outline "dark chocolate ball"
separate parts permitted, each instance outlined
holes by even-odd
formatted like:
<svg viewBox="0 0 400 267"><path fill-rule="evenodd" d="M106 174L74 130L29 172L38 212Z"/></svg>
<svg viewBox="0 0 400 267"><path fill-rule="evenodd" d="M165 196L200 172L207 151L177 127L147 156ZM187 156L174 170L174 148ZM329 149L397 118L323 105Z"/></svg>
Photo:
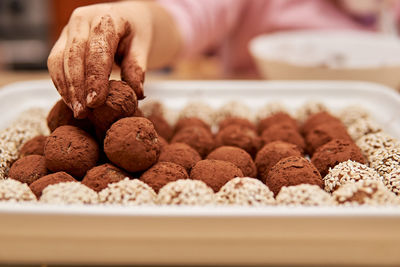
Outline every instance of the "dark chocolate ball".
<svg viewBox="0 0 400 267"><path fill-rule="evenodd" d="M185 127L176 133L174 137L172 138L171 143L184 143L190 146L196 150L203 159L207 155L214 149L215 145L214 139L212 135L209 131L202 127L196 126L192 126L188 127Z"/></svg>
<svg viewBox="0 0 400 267"><path fill-rule="evenodd" d="M96 191L96 192L100 192L102 189L106 188L108 184L118 182L129 176L130 175L126 173L112 164L106 163L107 164L100 165L93 168L88 171L82 181L82 185L83 184Z"/></svg>
<svg viewBox="0 0 400 267"><path fill-rule="evenodd" d="M335 117L329 113L325 111L323 111L314 114L308 117L308 118L303 124L301 128L301 131L304 136L307 136L309 132L310 132L316 127L321 124L327 124L325 123L333 124L335 123L342 124L341 120Z"/></svg>
<svg viewBox="0 0 400 267"><path fill-rule="evenodd" d="M255 131L249 128L238 125L231 125L226 127L218 132L215 138L217 147L222 146L233 146L241 148L248 152L253 158L257 152L261 147L261 140Z"/></svg>
<svg viewBox="0 0 400 267"><path fill-rule="evenodd" d="M147 117L153 124L155 129L159 136L163 137L165 140L169 141L172 137L174 132L173 129L162 115L153 114Z"/></svg>
<svg viewBox="0 0 400 267"><path fill-rule="evenodd" d="M184 143L174 143L165 146L162 150L159 158L159 162L171 162L180 165L185 168L188 174L192 168L197 162L201 160L201 157L197 151L188 145Z"/></svg>
<svg viewBox="0 0 400 267"><path fill-rule="evenodd" d="M210 132L211 132L211 127L205 122L199 118L193 117L186 117L179 119L175 126L175 133L176 133L183 129L183 128L195 126L201 127L205 129Z"/></svg>
<svg viewBox="0 0 400 267"><path fill-rule="evenodd" d="M153 188L155 192L158 192L162 187L170 182L175 181L181 179L189 179L188 175L185 169L180 165L170 162L159 162L153 166L141 175L140 180L144 182Z"/></svg>
<svg viewBox="0 0 400 267"><path fill-rule="evenodd" d="M221 130L231 125L238 125L249 128L250 129L255 131L256 130L256 126L250 121L248 119L237 117L227 117L219 123L219 130Z"/></svg>
<svg viewBox="0 0 400 267"><path fill-rule="evenodd" d="M286 124L276 124L271 126L267 129L262 132L261 138L263 143L267 144L274 141L282 141L293 144L297 145L302 151L304 151L306 147L305 142L303 138L297 130L293 126Z"/></svg>
<svg viewBox="0 0 400 267"><path fill-rule="evenodd" d="M258 124L258 133L260 134L271 126L279 124L289 125L293 127L293 128L297 130L298 129L298 125L296 120L292 118L289 114L283 112L279 112L260 120Z"/></svg>
<svg viewBox="0 0 400 267"><path fill-rule="evenodd" d="M29 155L44 155L44 148L47 137L42 135L40 135L33 138L28 141L21 147L20 152L20 156L21 158Z"/></svg>
<svg viewBox="0 0 400 267"><path fill-rule="evenodd" d="M38 155L28 155L28 156L21 158L14 163L11 167L8 174L10 178L20 181L20 182L30 184L36 180L48 174L48 171L46 167L46 162L45 157Z"/></svg>

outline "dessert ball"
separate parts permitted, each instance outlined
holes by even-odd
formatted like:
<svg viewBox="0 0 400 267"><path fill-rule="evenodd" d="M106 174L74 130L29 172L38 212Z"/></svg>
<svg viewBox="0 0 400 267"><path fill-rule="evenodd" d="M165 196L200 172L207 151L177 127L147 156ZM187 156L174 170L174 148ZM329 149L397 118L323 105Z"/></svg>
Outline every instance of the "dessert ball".
<svg viewBox="0 0 400 267"><path fill-rule="evenodd" d="M164 118L163 116L154 114L147 117L153 124L155 129L159 136L163 137L165 140L169 140L172 138L174 131L173 133L173 129Z"/></svg>
<svg viewBox="0 0 400 267"><path fill-rule="evenodd" d="M303 138L300 134L293 126L285 124L275 124L262 132L261 139L264 145L272 142L275 141L282 141L293 144L297 145L301 151L304 151L306 147L305 142Z"/></svg>
<svg viewBox="0 0 400 267"><path fill-rule="evenodd" d="M250 121L248 119L237 117L228 117L220 122L219 125L219 130L221 130L231 125L239 125L243 127L246 127L250 129L255 131L256 130L256 126Z"/></svg>
<svg viewBox="0 0 400 267"><path fill-rule="evenodd" d="M20 181L20 182L30 184L36 180L48 174L48 171L46 167L46 161L45 157L38 155L30 155L16 161L11 167L8 174L10 178Z"/></svg>
<svg viewBox="0 0 400 267"><path fill-rule="evenodd" d="M282 187L280 191L276 197L276 201L278 205L299 206L332 206L336 204L332 196L316 185L304 184L294 186Z"/></svg>
<svg viewBox="0 0 400 267"><path fill-rule="evenodd" d="M316 185L322 188L323 186L323 181L320 174L316 168L306 159L302 157L292 156L281 160L271 168L266 180L266 184L276 197L282 187L286 186L290 186L302 184L309 184Z"/></svg>
<svg viewBox="0 0 400 267"><path fill-rule="evenodd" d="M370 167L374 168L379 174L383 176L388 173L390 173L394 170L400 167L400 149L396 148L391 148L393 149L380 149L374 152L370 158Z"/></svg>
<svg viewBox="0 0 400 267"><path fill-rule="evenodd" d="M257 166L258 177L261 181L265 182L267 178L269 172L272 167L282 159L292 156L302 157L302 153L300 149L296 145L288 143L281 141L276 141L265 145L257 154L255 160L256 168Z"/></svg>
<svg viewBox="0 0 400 267"><path fill-rule="evenodd" d="M315 167L316 167L323 177L328 174L330 168L334 167L340 163L350 160L358 162L364 164L365 162L364 158L359 148L351 141L338 139L335 139L318 148L313 155L311 160Z"/></svg>
<svg viewBox="0 0 400 267"><path fill-rule="evenodd" d="M302 105L296 112L296 118L299 122L303 124L311 115L325 111L328 111L328 109L323 103L316 101L309 101Z"/></svg>
<svg viewBox="0 0 400 267"><path fill-rule="evenodd" d="M158 139L160 146L160 151L161 151L169 144L163 137L159 136L158 135Z"/></svg>
<svg viewBox="0 0 400 267"><path fill-rule="evenodd" d="M214 192L218 192L221 187L225 184L232 179L236 177L243 177L243 173L237 166L230 162L218 160L213 160L207 159L198 162L192 169L190 176L191 179L200 180L204 182L214 190Z"/></svg>
<svg viewBox="0 0 400 267"><path fill-rule="evenodd" d="M87 171L95 166L99 158L99 147L95 140L86 132L74 126L65 125L58 128L47 138L44 151L44 155L46 159L46 167L53 172L64 171L76 177L83 177Z"/></svg>
<svg viewBox="0 0 400 267"><path fill-rule="evenodd" d="M184 143L175 143L165 146L162 150L159 158L159 162L171 162L180 165L185 168L189 174L192 168L197 162L201 160L201 157L197 151L188 145Z"/></svg>
<svg viewBox="0 0 400 267"><path fill-rule="evenodd" d="M197 126L190 127L186 127L181 130L175 134L170 143L185 143L193 148L199 153L201 157L205 157L211 151L214 149L215 145L214 139L211 133L207 130L201 127Z"/></svg>
<svg viewBox="0 0 400 267"><path fill-rule="evenodd" d="M141 175L140 180L148 185L153 188L154 191L158 193L158 192L162 187L170 182L175 181L181 179L189 179L188 175L185 169L180 165L170 162L159 162L153 166Z"/></svg>
<svg viewBox="0 0 400 267"><path fill-rule="evenodd" d="M20 156L21 158L29 155L44 155L44 148L47 137L42 135L40 135L33 138L28 141L21 147L20 152Z"/></svg>
<svg viewBox="0 0 400 267"><path fill-rule="evenodd" d="M130 172L136 172L146 170L156 162L157 162L160 152L160 143L158 139L158 136L152 124L148 119L140 117L131 117L129 118L124 118L113 124L107 132L104 142L104 151L112 163Z"/></svg>
<svg viewBox="0 0 400 267"><path fill-rule="evenodd" d="M241 148L248 152L251 156L255 156L257 152L261 147L261 140L255 131L243 126L237 125L230 125L223 129L218 132L215 138L216 144L217 147L224 146L233 146Z"/></svg>
<svg viewBox="0 0 400 267"><path fill-rule="evenodd" d="M368 119L370 115L368 111L363 108L364 107L351 105L344 108L339 112L338 116L344 124L348 127L354 123L360 120L364 119Z"/></svg>
<svg viewBox="0 0 400 267"><path fill-rule="evenodd" d="M275 205L275 200L273 194L267 186L260 181L256 179L247 177L237 177L227 182L219 191L216 195L216 200L217 204L224 205L230 205L253 206L258 206Z"/></svg>
<svg viewBox="0 0 400 267"><path fill-rule="evenodd" d="M202 181L196 180L186 179L171 182L162 187L159 192L157 198L157 203L163 205L197 205L201 206L213 204L214 202L214 191Z"/></svg>
<svg viewBox="0 0 400 267"><path fill-rule="evenodd" d="M272 102L268 103L256 111L256 120L257 122L270 116L279 113L288 113L287 109L286 109L285 105L279 102Z"/></svg>
<svg viewBox="0 0 400 267"><path fill-rule="evenodd" d="M210 153L207 157L207 159L216 160L220 160L230 162L240 168L244 176L256 178L257 176L257 170L254 162L250 154L249 154L244 150L240 148L236 147L228 146L223 146L216 149Z"/></svg>
<svg viewBox="0 0 400 267"><path fill-rule="evenodd" d="M258 133L261 134L267 129L275 125L285 125L292 126L296 131L298 128L297 122L287 113L280 112L272 115L268 117L261 119L258 123Z"/></svg>
<svg viewBox="0 0 400 267"><path fill-rule="evenodd" d="M111 164L107 163L106 164L100 165L93 168L88 171L82 180L82 184L98 192L107 187L108 184L118 182L129 176L129 175L120 169Z"/></svg>
<svg viewBox="0 0 400 267"><path fill-rule="evenodd" d="M63 182L75 182L76 180L70 175L64 172L55 172L57 173L50 174L42 177L30 184L30 188L37 198L39 198L42 194L43 189L47 187L49 185L55 184Z"/></svg>
<svg viewBox="0 0 400 267"><path fill-rule="evenodd" d="M138 107L133 115L133 117L144 117L144 115L141 109L139 108Z"/></svg>
<svg viewBox="0 0 400 267"><path fill-rule="evenodd" d="M335 191L334 191L332 195L333 197L339 205L352 206L364 205L375 206L386 206L399 205L399 198L393 193L386 188L382 182L375 180L361 180L354 183L349 183L345 184Z"/></svg>
<svg viewBox="0 0 400 267"><path fill-rule="evenodd" d="M1 179L0 182L0 202L35 202L36 198L26 183L22 183L16 180L12 179Z"/></svg>
<svg viewBox="0 0 400 267"><path fill-rule="evenodd" d="M339 188L342 185L351 182L356 182L360 180L375 180L382 181L382 177L373 169L363 164L350 160L340 163L333 168L329 169L329 173L323 178L325 186L325 191L332 192Z"/></svg>
<svg viewBox="0 0 400 267"><path fill-rule="evenodd" d="M100 203L107 204L128 206L149 205L155 205L156 194L152 188L143 182L137 179L130 180L129 178L126 178L116 183L107 184L109 185L99 193L99 197Z"/></svg>
<svg viewBox="0 0 400 267"><path fill-rule="evenodd" d="M210 132L211 132L211 128L210 125L209 125L202 120L198 118L194 117L185 117L178 120L175 126L175 133L176 133L183 129L183 128L196 126L197 127L201 127L205 129Z"/></svg>
<svg viewBox="0 0 400 267"><path fill-rule="evenodd" d="M148 117L152 115L164 116L166 111L166 106L165 108L164 104L157 100L150 100L146 99L143 103L142 101L140 107L144 117Z"/></svg>
<svg viewBox="0 0 400 267"><path fill-rule="evenodd" d="M357 140L356 144L360 149L367 160L370 161L369 159L375 151L379 150L380 149L385 149L387 150L393 148L399 148L400 146L400 142L396 139L382 132L377 133L373 134L368 134L364 136Z"/></svg>
<svg viewBox="0 0 400 267"><path fill-rule="evenodd" d="M383 177L383 181L386 187L391 191L397 195L400 195L400 167L395 169L389 173L386 173Z"/></svg>
<svg viewBox="0 0 400 267"><path fill-rule="evenodd" d="M348 127L348 132L351 137L355 141L364 136L368 134L372 134L375 133L382 132L382 128L373 121L369 119L363 119L356 122L355 122Z"/></svg>
<svg viewBox="0 0 400 267"><path fill-rule="evenodd" d="M200 101L194 101L192 102L188 102L179 114L179 118L194 117L198 118L205 122L206 124L211 125L213 124L214 109L212 107L205 103Z"/></svg>
<svg viewBox="0 0 400 267"><path fill-rule="evenodd" d="M245 118L251 121L254 121L254 115L250 108L245 104L241 102L237 101L231 101L226 103L217 110L214 114L214 121L217 125L223 120L229 117L236 117Z"/></svg>
<svg viewBox="0 0 400 267"><path fill-rule="evenodd" d="M50 185L44 188L43 192L40 198L40 202L44 203L55 204L97 204L99 201L97 192L84 185L79 182L62 182L56 184Z"/></svg>
<svg viewBox="0 0 400 267"><path fill-rule="evenodd" d="M307 136L309 132L310 132L316 127L322 124L328 124L326 125L333 124L339 124L343 125L343 128L345 128L343 124L340 120L329 113L324 111L322 112L316 113L312 115L305 121L301 127L301 131L305 137L306 136Z"/></svg>

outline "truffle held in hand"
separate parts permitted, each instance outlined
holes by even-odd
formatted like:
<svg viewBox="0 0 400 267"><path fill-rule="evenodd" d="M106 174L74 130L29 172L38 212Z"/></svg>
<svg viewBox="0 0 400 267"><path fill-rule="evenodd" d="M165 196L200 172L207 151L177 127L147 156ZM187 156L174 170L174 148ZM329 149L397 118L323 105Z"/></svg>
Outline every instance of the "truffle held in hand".
<svg viewBox="0 0 400 267"><path fill-rule="evenodd" d="M9 171L9 177L16 180L21 181L19 182L30 184L41 177L47 175L48 171L46 167L46 161L44 157L39 155L30 155L16 161L11 167Z"/></svg>
<svg viewBox="0 0 400 267"><path fill-rule="evenodd" d="M83 184L97 192L99 192L108 186L108 184L118 182L129 176L129 175L111 164L107 163L106 164L100 165L93 168L88 171L82 181L82 185Z"/></svg>
<svg viewBox="0 0 400 267"><path fill-rule="evenodd" d="M70 175L64 172L55 172L57 173L50 174L42 177L35 181L29 186L31 190L36 196L38 199L42 195L42 191L49 185L55 184L63 182L76 182L76 180Z"/></svg>

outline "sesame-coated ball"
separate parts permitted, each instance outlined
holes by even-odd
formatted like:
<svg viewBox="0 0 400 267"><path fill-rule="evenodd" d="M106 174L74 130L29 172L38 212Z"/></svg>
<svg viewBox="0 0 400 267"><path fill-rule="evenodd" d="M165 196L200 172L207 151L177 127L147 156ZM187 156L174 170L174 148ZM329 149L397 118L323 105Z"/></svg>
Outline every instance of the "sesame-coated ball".
<svg viewBox="0 0 400 267"><path fill-rule="evenodd" d="M368 134L372 134L380 132L382 132L382 128L376 123L373 121L369 119L363 119L355 122L349 126L347 130L349 134L352 138L355 141Z"/></svg>
<svg viewBox="0 0 400 267"><path fill-rule="evenodd" d="M27 184L19 182L19 181L12 179L1 179L0 182L0 202L36 202L36 197L32 192L28 186Z"/></svg>
<svg viewBox="0 0 400 267"><path fill-rule="evenodd" d="M400 141L394 138L389 135L382 132L377 132L379 133L369 134L363 136L356 141L357 146L358 146L366 159L370 162L370 158L374 152L380 149L385 149L387 150L393 148L400 148Z"/></svg>
<svg viewBox="0 0 400 267"><path fill-rule="evenodd" d="M277 205L300 206L332 206L336 204L334 200L330 194L326 192L317 185L303 184L298 185L285 187L282 187L276 198Z"/></svg>
<svg viewBox="0 0 400 267"><path fill-rule="evenodd" d="M79 182L63 182L57 184L49 185L44 189L40 198L40 202L44 203L55 204L98 204L98 195L95 191L84 185Z"/></svg>
<svg viewBox="0 0 400 267"><path fill-rule="evenodd" d="M384 175L388 173L390 173L394 170L399 168L400 166L400 149L396 148L385 150L387 149L380 149L373 153L371 157L370 158L370 167L374 168L380 175Z"/></svg>

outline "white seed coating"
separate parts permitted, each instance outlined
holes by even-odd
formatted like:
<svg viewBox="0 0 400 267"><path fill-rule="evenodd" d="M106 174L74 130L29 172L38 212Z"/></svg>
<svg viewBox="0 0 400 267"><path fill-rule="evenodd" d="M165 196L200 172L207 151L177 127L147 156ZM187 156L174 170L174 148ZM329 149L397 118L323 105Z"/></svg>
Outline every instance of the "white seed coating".
<svg viewBox="0 0 400 267"><path fill-rule="evenodd" d="M99 200L97 192L79 182L63 182L47 186L44 190L40 198L40 203L57 204L98 204Z"/></svg>
<svg viewBox="0 0 400 267"><path fill-rule="evenodd" d="M196 117L202 120L208 124L213 126L213 119L214 109L207 104L203 102L188 102L184 108L183 108L179 114L179 118Z"/></svg>
<svg viewBox="0 0 400 267"><path fill-rule="evenodd" d="M390 173L396 169L400 168L400 149L396 148L391 148L393 149L379 149L373 153L371 157L370 158L370 166L376 170L379 174L383 176L388 173Z"/></svg>
<svg viewBox="0 0 400 267"><path fill-rule="evenodd" d="M359 120L364 119L368 119L370 116L369 112L362 107L360 106L356 106L352 105L344 108L339 112L338 116L347 127L348 127Z"/></svg>
<svg viewBox="0 0 400 267"><path fill-rule="evenodd" d="M323 178L325 185L325 190L328 192L333 192L342 185L351 182L356 182L360 180L365 180L370 179L375 180L382 181L382 177L373 169L363 164L354 161L348 160L337 165L333 168L330 168L329 173Z"/></svg>
<svg viewBox="0 0 400 267"><path fill-rule="evenodd" d="M400 168L397 168L391 172L384 175L383 177L383 181L386 187L391 191L397 195L400 195Z"/></svg>
<svg viewBox="0 0 400 267"><path fill-rule="evenodd" d="M351 137L355 141L364 136L368 134L371 134L375 133L382 132L382 128L376 123L370 119L361 119L352 124L348 127L348 132Z"/></svg>
<svg viewBox="0 0 400 267"><path fill-rule="evenodd" d="M368 134L360 138L356 141L356 144L360 149L366 159L370 162L371 162L370 158L374 152L380 149L389 149L397 147L400 147L400 142L396 139L382 132L378 132L380 133Z"/></svg>
<svg viewBox="0 0 400 267"><path fill-rule="evenodd" d="M130 180L129 178L125 178L125 179L118 182L109 184L106 188L102 190L99 194L100 203L111 204L127 205L131 206L142 205L153 205L155 202L156 194L152 188L143 182L137 179Z"/></svg>
<svg viewBox="0 0 400 267"><path fill-rule="evenodd" d="M272 102L268 103L259 109L258 110L256 113L256 120L257 122L263 119L280 112L289 113L285 106L280 102Z"/></svg>
<svg viewBox="0 0 400 267"><path fill-rule="evenodd" d="M212 189L203 182L198 180L185 179L181 179L176 181L171 182L162 187L159 192L157 198L157 203L163 205L209 205L214 203L214 193Z"/></svg>
<svg viewBox="0 0 400 267"><path fill-rule="evenodd" d="M375 180L361 180L354 183L349 183L345 184L335 191L332 195L339 205L351 206L358 205L369 205L373 206L390 205L400 205L399 199L396 195L387 189L383 183Z"/></svg>
<svg viewBox="0 0 400 267"><path fill-rule="evenodd" d="M325 111L328 111L328 109L323 103L316 101L308 101L298 109L297 108L296 114L296 118L301 124L305 122L308 118L310 116L317 113Z"/></svg>
<svg viewBox="0 0 400 267"><path fill-rule="evenodd" d="M264 184L260 181L254 178L244 177L236 177L225 184L216 195L216 203L223 205L235 205L252 206L256 206L275 205L275 200L272 191Z"/></svg>
<svg viewBox="0 0 400 267"><path fill-rule="evenodd" d="M164 116L165 114L166 106L165 108L164 104L157 100L149 100L145 102L140 106L140 109L145 117L156 114L159 115Z"/></svg>
<svg viewBox="0 0 400 267"><path fill-rule="evenodd" d="M19 182L19 181L12 179L3 179L5 180L0 180L0 202L36 202L36 198L34 194L32 192L27 184Z"/></svg>
<svg viewBox="0 0 400 267"><path fill-rule="evenodd" d="M236 101L230 101L219 108L214 114L214 121L215 125L219 125L220 122L225 119L229 117L235 117L244 118L249 120L253 123L255 121L253 112L251 110L248 106L243 103Z"/></svg>
<svg viewBox="0 0 400 267"><path fill-rule="evenodd" d="M282 187L276 198L276 202L278 205L299 206L332 206L336 204L336 203L330 194L326 192L317 185L301 184L299 185L286 187L286 186Z"/></svg>

